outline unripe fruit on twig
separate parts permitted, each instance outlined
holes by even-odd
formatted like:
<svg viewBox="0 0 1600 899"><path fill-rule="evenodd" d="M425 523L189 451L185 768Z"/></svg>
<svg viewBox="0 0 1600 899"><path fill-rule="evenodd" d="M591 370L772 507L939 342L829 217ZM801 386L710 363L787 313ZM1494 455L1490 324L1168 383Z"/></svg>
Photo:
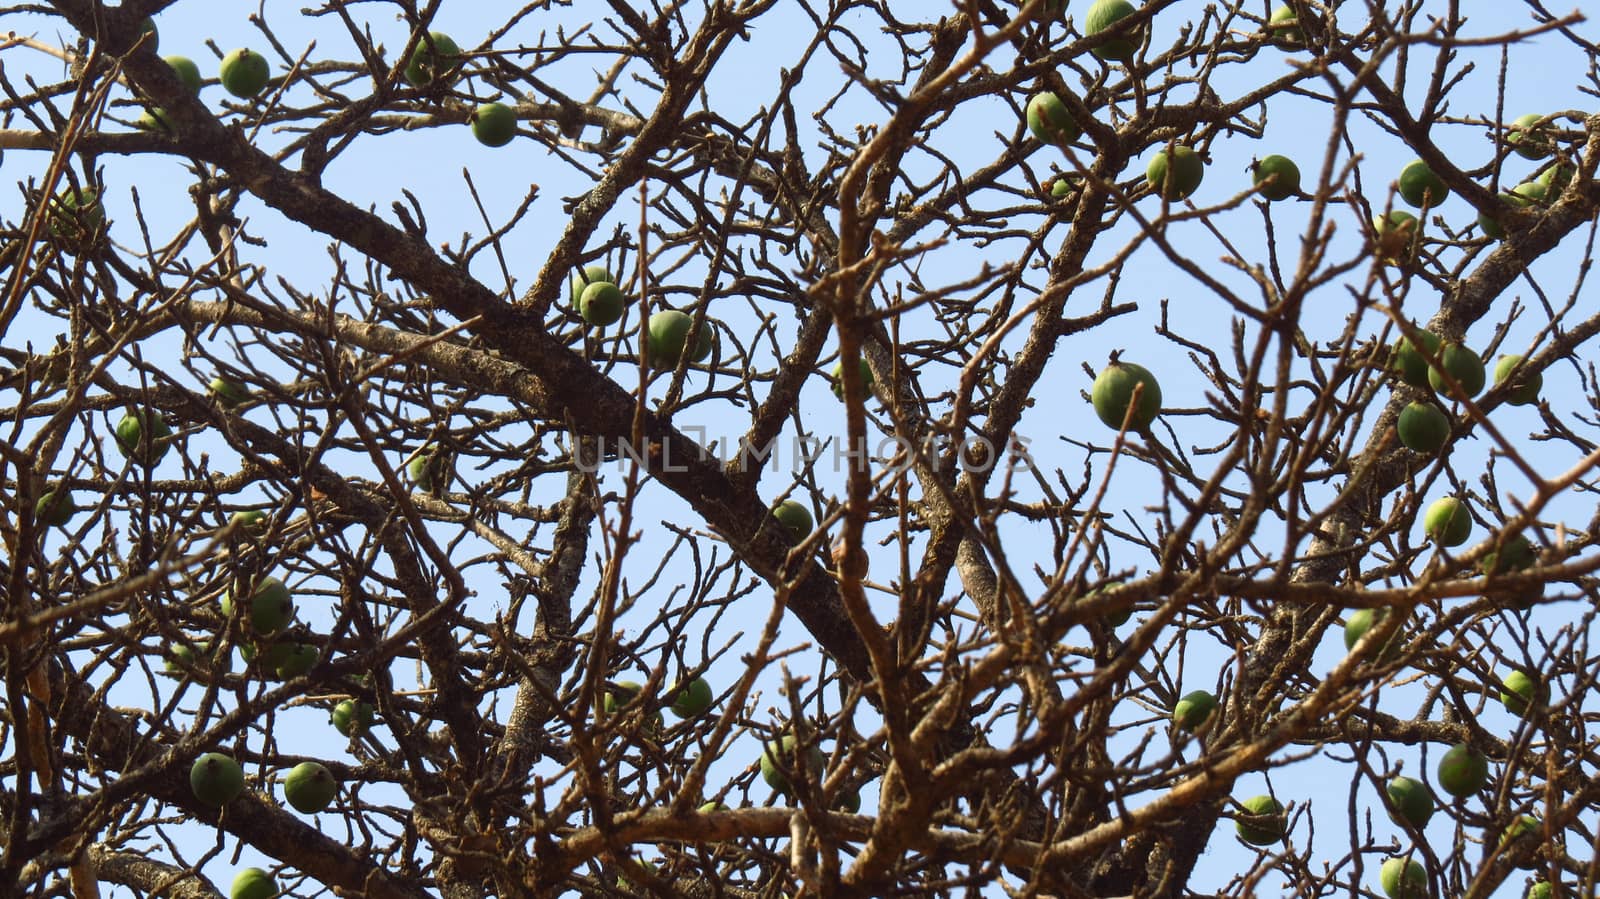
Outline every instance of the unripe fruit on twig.
<svg viewBox="0 0 1600 899"><path fill-rule="evenodd" d="M154 467L171 447L172 433L161 414L153 410L141 410L128 413L120 420L115 429L116 444L124 456L147 467Z"/></svg>
<svg viewBox="0 0 1600 899"><path fill-rule="evenodd" d="M703 714L710 709L714 698L712 688L703 677L696 677L683 686L677 687L669 694L671 698L670 707L674 714L680 718L686 719Z"/></svg>
<svg viewBox="0 0 1600 899"><path fill-rule="evenodd" d="M1207 722L1217 707L1217 700L1210 692L1202 690L1197 690L1184 695L1175 705L1172 712L1172 721L1180 728L1191 732L1197 730Z"/></svg>
<svg viewBox="0 0 1600 899"><path fill-rule="evenodd" d="M772 510L771 514L790 534L794 542L802 541L814 530L814 522L810 510L802 503L796 500L790 499L777 504Z"/></svg>
<svg viewBox="0 0 1600 899"><path fill-rule="evenodd" d="M1548 700L1548 686L1536 676L1523 671L1514 669L1502 676L1501 681L1504 686L1499 693L1499 699L1508 711L1515 715L1523 716L1536 707L1545 705Z"/></svg>
<svg viewBox="0 0 1600 899"><path fill-rule="evenodd" d="M1488 765L1486 756L1463 743L1454 746L1443 755L1438 765L1437 780L1445 791L1458 798L1474 794L1486 785L1488 778Z"/></svg>
<svg viewBox="0 0 1600 899"><path fill-rule="evenodd" d="M1505 138L1507 144L1524 158L1538 160L1554 153L1554 141L1549 124L1539 124L1544 117L1538 114L1529 113L1518 118L1508 126L1508 132Z"/></svg>
<svg viewBox="0 0 1600 899"><path fill-rule="evenodd" d="M580 315L590 326L603 327L614 323L622 317L626 307L626 297L617 285L607 282L596 282L587 285L580 296L578 306Z"/></svg>
<svg viewBox="0 0 1600 899"><path fill-rule="evenodd" d="M435 83L446 84L451 74L460 62L460 49L448 35L438 31L434 31L419 39L404 73L406 80L416 88Z"/></svg>
<svg viewBox="0 0 1600 899"><path fill-rule="evenodd" d="M244 787L244 779L242 769L234 759L222 753L212 752L201 755L192 765L190 775L190 786L195 797L206 804L219 807L228 804L242 794Z"/></svg>
<svg viewBox="0 0 1600 899"><path fill-rule="evenodd" d="M302 762L286 775L283 785L284 795L289 804L302 813L313 814L324 810L337 795L339 783L323 764L315 762Z"/></svg>
<svg viewBox="0 0 1600 899"><path fill-rule="evenodd" d="M1277 45L1286 50L1302 49L1305 45L1305 35L1303 29L1298 26L1299 19L1294 9L1286 5L1281 5L1273 11L1268 21L1267 31Z"/></svg>
<svg viewBox="0 0 1600 899"><path fill-rule="evenodd" d="M224 57L219 67L219 82L230 94L243 99L253 98L265 88L270 80L270 67L265 57L247 48L240 48L231 52Z"/></svg>
<svg viewBox="0 0 1600 899"><path fill-rule="evenodd" d="M1055 93L1047 91L1034 95L1029 101L1026 108L1026 120L1028 128L1035 138L1046 144L1059 145L1071 143L1081 135L1081 130L1063 102Z"/></svg>
<svg viewBox="0 0 1600 899"><path fill-rule="evenodd" d="M863 357L858 357L858 370L865 393L870 397L872 388L875 380L867 360ZM844 396L844 388L842 375L843 363L839 361L832 370L832 389L836 396L842 400Z"/></svg>
<svg viewBox="0 0 1600 899"><path fill-rule="evenodd" d="M346 699L337 704L330 714L330 721L338 732L347 737L356 738L365 733L370 727L374 719L374 707L366 702Z"/></svg>
<svg viewBox="0 0 1600 899"><path fill-rule="evenodd" d="M1301 174L1296 164L1287 157L1275 154L1265 157L1253 165L1253 184L1258 188L1260 195L1270 201L1282 201L1300 193Z"/></svg>
<svg viewBox="0 0 1600 899"><path fill-rule="evenodd" d="M1401 411L1397 423L1397 433L1402 444L1413 451L1429 454L1437 453L1445 444L1450 434L1451 424L1449 417L1432 402L1418 401L1409 404Z"/></svg>
<svg viewBox="0 0 1600 899"><path fill-rule="evenodd" d="M796 736L788 734L779 739L765 743L760 762L760 771L765 782L776 791L787 794L793 790L790 775L796 771L798 765ZM826 756L818 746L812 744L806 747L804 762L814 779L820 779L826 763Z"/></svg>
<svg viewBox="0 0 1600 899"><path fill-rule="evenodd" d="M1204 176L1205 162L1191 146L1178 145L1158 153L1147 166L1147 180L1155 192L1166 200L1175 202L1190 196L1201 184Z"/></svg>
<svg viewBox="0 0 1600 899"><path fill-rule="evenodd" d="M275 633L288 625L294 614L294 603L288 588L276 577L265 577L258 583L251 595L248 612L248 623L255 634L266 636ZM232 616L234 605L230 591L223 594L220 603L223 616Z"/></svg>
<svg viewBox="0 0 1600 899"><path fill-rule="evenodd" d="M1429 538L1446 547L1458 546L1467 541L1471 534L1473 523L1469 508L1463 501L1455 497L1443 497L1430 505L1424 515L1424 532Z"/></svg>
<svg viewBox="0 0 1600 899"><path fill-rule="evenodd" d="M272 899L279 891L275 880L264 870L253 866L239 871L230 888L230 899Z"/></svg>
<svg viewBox="0 0 1600 899"><path fill-rule="evenodd" d="M190 58L179 55L171 55L163 58L191 94L198 95L203 85L203 80L197 65Z"/></svg>
<svg viewBox="0 0 1600 899"><path fill-rule="evenodd" d="M1485 384L1485 372L1481 357L1474 351L1454 341L1444 344L1438 355L1440 366L1429 370L1429 384L1444 397L1456 398L1443 375L1448 374L1458 382L1467 397L1474 397L1481 392Z"/></svg>
<svg viewBox="0 0 1600 899"><path fill-rule="evenodd" d="M504 104L496 102L481 104L470 116L471 128L475 138L481 143L490 147L500 147L506 145L515 137L517 128L517 118L515 110Z"/></svg>
<svg viewBox="0 0 1600 899"><path fill-rule="evenodd" d="M1269 795L1258 795L1240 802L1246 815L1261 816L1262 820L1247 823L1242 817L1236 821L1236 831L1241 840L1254 845L1263 846L1275 844L1283 840L1287 831L1287 822L1283 806Z"/></svg>
<svg viewBox="0 0 1600 899"><path fill-rule="evenodd" d="M35 505L34 512L36 521L45 526L64 527L70 522L77 509L73 493L64 487L58 486L41 495Z"/></svg>
<svg viewBox="0 0 1600 899"><path fill-rule="evenodd" d="M1435 799L1430 789L1422 782L1412 778L1400 776L1391 780L1386 786L1386 792L1392 811L1418 829L1425 827L1435 810Z"/></svg>
<svg viewBox="0 0 1600 899"><path fill-rule="evenodd" d="M1347 621L1344 633L1344 640L1347 650L1352 650L1366 633L1382 622L1388 616L1388 611L1364 608L1353 611ZM1365 657L1369 662L1375 658L1378 664L1388 664L1398 657L1404 645L1404 625L1401 626L1382 647L1371 647Z"/></svg>
<svg viewBox="0 0 1600 899"><path fill-rule="evenodd" d="M1126 418L1128 431L1142 431L1149 427L1160 412L1162 400L1160 385L1150 371L1134 363L1117 361L1109 364L1097 375L1091 390L1091 401L1097 415L1104 424L1114 429L1121 429ZM1135 387L1143 386L1130 418L1129 409L1133 404Z"/></svg>
<svg viewBox="0 0 1600 899"><path fill-rule="evenodd" d="M1093 36L1112 28L1123 19L1135 13L1135 7L1127 0L1096 0L1086 14L1083 28L1085 36ZM1132 59L1142 38L1142 27L1126 31L1119 36L1106 41L1092 50L1093 54L1102 59L1127 63Z"/></svg>
<svg viewBox="0 0 1600 899"><path fill-rule="evenodd" d="M1372 221L1374 234L1374 253L1382 263L1398 266L1409 263L1415 256L1421 228L1416 216L1402 210L1392 210L1387 215L1381 214L1375 215Z"/></svg>
<svg viewBox="0 0 1600 899"><path fill-rule="evenodd" d="M1396 344L1392 353L1390 366L1403 382L1415 387L1424 388L1429 387L1428 374L1430 368L1427 359L1409 337L1402 337ZM1442 345L1441 338L1429 331L1419 329L1416 340L1429 355L1437 357Z"/></svg>
<svg viewBox="0 0 1600 899"><path fill-rule="evenodd" d="M1380 869L1380 884L1386 895L1393 899L1427 899L1429 893L1427 873L1424 867L1414 859L1394 857L1385 861Z"/></svg>
<svg viewBox="0 0 1600 899"><path fill-rule="evenodd" d="M1402 169L1397 182L1398 192L1404 201L1414 207L1436 208L1449 197L1450 192L1442 180L1426 163L1419 159L1411 162Z"/></svg>
<svg viewBox="0 0 1600 899"><path fill-rule="evenodd" d="M688 335L693 322L692 316L677 310L667 309L652 314L648 322L645 346L646 361L656 369L674 369L684 353ZM700 361L707 357L713 350L713 324L708 318L700 327L696 345L689 357L690 361Z"/></svg>
<svg viewBox="0 0 1600 899"><path fill-rule="evenodd" d="M1542 373L1529 367L1524 367L1522 371L1516 373L1513 385L1506 395L1506 403L1513 405L1532 405L1537 404L1542 386ZM1512 377L1524 358L1519 355L1502 355L1497 361L1494 372L1494 383L1498 387Z"/></svg>

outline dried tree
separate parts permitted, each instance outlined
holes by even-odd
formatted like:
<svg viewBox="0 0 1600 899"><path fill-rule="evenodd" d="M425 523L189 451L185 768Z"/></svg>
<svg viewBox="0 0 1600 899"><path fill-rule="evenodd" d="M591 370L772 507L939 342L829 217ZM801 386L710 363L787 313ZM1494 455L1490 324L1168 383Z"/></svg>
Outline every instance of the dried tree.
<svg viewBox="0 0 1600 899"><path fill-rule="evenodd" d="M1599 386L1587 355L1600 324L1583 299L1594 234L1600 119L1564 109L1595 93L1595 53L1580 18L1524 3L1109 0L726 0L492 3L328 0L307 9L159 0L54 0L6 7L4 163L17 200L4 207L4 580L0 894L213 896L253 858L234 895L417 897L592 895L1490 896L1537 888L1586 896L1596 881L1592 512ZM159 40L179 16L250 17L253 57ZM1525 118L1503 98L1534 76L1546 105Z"/></svg>

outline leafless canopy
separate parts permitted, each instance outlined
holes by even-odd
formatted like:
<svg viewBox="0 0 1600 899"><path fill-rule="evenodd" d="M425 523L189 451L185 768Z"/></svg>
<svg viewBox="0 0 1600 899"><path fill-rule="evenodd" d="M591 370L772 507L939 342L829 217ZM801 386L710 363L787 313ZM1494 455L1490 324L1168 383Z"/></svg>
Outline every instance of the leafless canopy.
<svg viewBox="0 0 1600 899"><path fill-rule="evenodd" d="M1539 879L1559 895L1588 895L1596 876L1597 657L1591 649L1599 385L1590 355L1600 321L1588 296L1600 143L1589 23L1531 0L1147 0L1119 20L1116 0L602 0L324 0L309 6L173 0L56 0L0 7L5 204L0 205L0 346L3 716L0 720L0 894L213 897L249 865L293 897L674 896L1512 896ZM289 771L319 762L339 787L322 812L299 811ZM247 37L271 78L250 97L248 67L202 36L213 25ZM244 790L235 793L190 767L213 751L242 765ZM206 81L195 94L161 53L190 56ZM709 708L685 707L694 678L710 686Z"/></svg>

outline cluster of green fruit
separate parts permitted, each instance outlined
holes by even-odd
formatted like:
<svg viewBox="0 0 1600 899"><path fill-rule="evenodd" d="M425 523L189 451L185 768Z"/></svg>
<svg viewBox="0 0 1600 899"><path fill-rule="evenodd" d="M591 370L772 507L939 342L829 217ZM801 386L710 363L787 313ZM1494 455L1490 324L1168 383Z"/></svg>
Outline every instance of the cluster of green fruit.
<svg viewBox="0 0 1600 899"><path fill-rule="evenodd" d="M603 327L616 323L623 315L629 301L618 285L618 277L603 265L595 264L576 271L570 279L569 300L574 310L591 326ZM645 328L643 354L647 365L660 370L673 370L685 355L687 340L694 321L692 316L675 309L662 309L651 314ZM702 361L710 355L715 345L715 328L708 319L700 327L694 348L688 355L691 362Z"/></svg>
<svg viewBox="0 0 1600 899"><path fill-rule="evenodd" d="M670 709L677 718L685 720L703 715L713 706L714 694L709 682L703 677L695 677L686 683L674 685L668 692L664 707ZM643 694L643 685L635 681L626 680L617 682L608 688L602 699L602 706L607 715L617 715L640 699ZM664 720L659 709L654 709L646 724L647 732L658 733L664 728Z"/></svg>
<svg viewBox="0 0 1600 899"><path fill-rule="evenodd" d="M219 65L218 81L230 94L242 99L250 99L259 95L271 81L270 65L262 54L248 48L238 48L226 54ZM198 96L205 83L197 65L191 58L181 55L170 55L162 58L192 96ZM172 132L172 124L164 109L152 106L148 108L135 123L140 129ZM153 52L159 45L159 35L153 20L145 19L144 31L149 37L150 48Z"/></svg>
<svg viewBox="0 0 1600 899"><path fill-rule="evenodd" d="M1389 368L1403 382L1414 387L1433 390L1454 397L1456 387L1465 398L1474 398L1484 389L1486 379L1484 362L1477 353L1456 341L1445 341L1427 330L1417 330L1414 338L1402 337L1391 350ZM1402 410L1397 423L1397 433L1402 444L1420 453L1437 453L1449 439L1450 418L1434 401L1420 400L1409 404ZM1494 368L1495 387L1505 387L1505 401L1512 405L1530 405L1538 403L1543 374L1526 367L1522 356L1507 354L1500 357ZM1430 364L1430 355L1437 364Z"/></svg>
<svg viewBox="0 0 1600 899"><path fill-rule="evenodd" d="M194 797L206 805L219 808L232 802L244 793L244 775L241 765L229 755L219 752L210 752L200 755L191 766L189 781ZM283 782L284 798L294 809L306 814L321 812L331 804L339 789L339 782L323 764L309 761L298 764L285 775Z"/></svg>

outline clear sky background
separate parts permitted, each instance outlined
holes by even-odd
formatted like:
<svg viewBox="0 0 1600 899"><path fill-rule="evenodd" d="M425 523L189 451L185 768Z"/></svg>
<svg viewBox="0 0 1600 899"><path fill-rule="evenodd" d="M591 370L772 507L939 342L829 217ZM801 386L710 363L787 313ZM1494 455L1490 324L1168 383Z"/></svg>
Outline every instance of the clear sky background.
<svg viewBox="0 0 1600 899"><path fill-rule="evenodd" d="M469 173L492 221L501 222L537 184L533 214L504 241L516 296L530 285L565 223L562 201L587 189L588 180L528 138L496 150L477 145L464 123L440 124L358 140L326 173L325 184L393 222L390 205L412 191L425 209L436 244L486 232L464 183ZM1043 472L1082 470L1084 439L1103 446L1109 437L1080 396L1091 383L1079 363L1098 369L1112 348L1155 371L1162 380L1170 424L1187 450L1222 438L1215 422L1176 411L1204 406L1203 384L1184 351L1156 335L1163 300L1184 337L1220 349L1230 344L1230 319L1220 301L1146 245L1122 272L1116 299L1139 303L1139 312L1062 342L1041 394L1019 429ZM333 18L302 17L302 4L183 1L160 16L161 52L189 55L214 79L218 60L209 48L265 47L247 17L260 8L284 47L312 58L356 59L353 43ZM1251 157L1283 152L1314 180L1329 145L1329 108L1321 102L1284 95L1271 101L1261 142L1234 137L1212 143L1205 183L1193 199L1198 205L1221 203L1248 188ZM793 65L810 27L795 5L759 21L748 42L737 42L708 86L709 104L728 120L744 121L770 101L782 67ZM192 218L187 161L177 157L102 156L114 239L136 246L132 188L157 243ZM1272 791L1304 810L1291 837L1297 847L1312 842L1312 859L1339 860L1349 849L1350 761L1322 753L1273 773ZM1504 92L1505 118L1593 106L1576 87L1590 63L1559 37L1542 36L1512 47ZM245 249L247 259L306 291L324 290L334 269L324 238L247 199L252 231L270 243ZM1168 236L1179 251L1246 296L1255 294L1249 280L1219 260L1237 251L1255 263L1266 256L1262 214L1248 201L1214 218L1227 244L1197 221L1173 225ZM965 105L939 133L936 149L968 170L991 161L1022 134L1014 109L990 99ZM1358 116L1333 163L1342 166L1356 149L1365 197L1376 208L1413 150ZM926 257L918 272L925 286L958 282L991 264L1015 262L1025 247L1018 239L955 241ZM675 536L657 521L699 528L697 517L665 489L653 485L640 507L644 539L627 569L635 584L647 576ZM347 758L348 750L318 708L299 708L279 716L277 742L310 756ZM1452 115L1494 117L1500 52L1486 47L1462 52L1477 68L1453 93ZM770 591L757 591L709 642L735 641L712 675L730 683L770 608ZM455 2L434 23L465 48L476 48L507 11L499 4ZM571 32L597 3L583 1L532 16L495 47L500 50L555 42L558 25ZM1311 293L1302 327L1315 340L1332 340L1355 307L1344 283ZM1213 838L1192 889L1219 889L1250 864L1250 850L1225 831ZM1267 51L1249 66L1223 67L1212 85L1226 99L1306 60L1306 55ZM1216 689L1233 649L1194 638L1183 670L1168 673L1183 689ZM837 437L844 432L841 410L820 370L802 397L800 421L808 434ZM1484 126L1442 125L1436 141L1465 167L1486 163L1494 149ZM1114 482L1110 506L1135 519L1160 498L1158 483L1130 466ZM1472 1L1470 35L1483 36L1531 26L1524 5ZM1531 271L1557 302L1572 290L1581 246L1567 246L1541 260ZM680 416L679 423L704 425L709 436L737 436L747 420L742 409L709 401ZM611 57L597 53L540 74L583 99ZM1052 568L1046 529L1012 522L1004 530L1008 554ZM1291 202L1270 209L1280 253L1293 258L1310 206ZM813 66L795 95L800 110L817 108L839 88L839 73L828 63ZM61 78L61 63L24 47L0 56L10 77ZM1365 783L1354 798L1375 842L1402 838ZM408 28L376 6L356 8L392 56L405 42ZM42 178L48 153L11 151L0 168L6 184ZM302 584L301 619L325 629L334 599L326 582ZM834 125L882 123L882 111L854 90L829 117ZM60 323L36 316L0 339L8 347L49 345ZM728 304L711 310L732 335L753 334L760 306ZM204 868L224 890L235 867L263 862L248 850L234 863L232 837L222 837L224 852ZM1360 215L1343 209L1333 256L1359 254L1363 239ZM1202 4L1189 2L1157 18L1153 44L1164 47ZM1576 373L1558 366L1545 373L1545 395L1563 408L1576 391ZM1454 466L1474 478L1490 444L1480 435L1456 446ZM1418 280L1405 300L1406 313L1423 322L1439 307L1436 292ZM1574 462L1568 449L1530 443L1523 447L1547 475ZM59 42L52 20L15 13L0 27ZM1102 262L1134 236L1137 223L1126 218L1098 244L1088 263ZM189 452L209 452L214 469L231 471L239 460L222 442L196 434ZM639 213L632 191L596 233L636 229ZM1518 435L1541 427L1531 410L1504 406L1495 421ZM486 578L473 582L476 609L505 608L504 585ZM821 500L843 496L843 473L826 464L812 472ZM1422 684L1386 688L1383 702L1401 715L1415 706ZM1414 97L1424 92L1433 57L1422 47L1403 89ZM1532 314L1511 328L1504 347L1521 352L1542 322ZM873 553L873 581L889 583L899 554L893 545ZM754 744L747 756L727 755L713 768L712 787L754 761ZM1476 213L1457 196L1437 211L1452 227L1464 228ZM1078 289L1067 314L1093 309L1107 284L1103 281ZM179 348L170 332L141 348L147 359L175 359ZM1068 162L1053 148L1036 148L1028 164L1041 175ZM1550 630L1571 617L1575 603L1541 608L1535 624ZM506 286L492 254L483 254L473 272L492 287ZM1524 179L1536 165L1512 155L1500 177L1506 187ZM777 497L794 479L786 466L762 479L763 494ZM1128 703L1122 715L1165 731L1164 710L1139 710ZM199 824L183 828L194 854L216 838L214 828ZM1564 500L1550 514L1579 525L1593 509ZM913 153L909 177L920 181L941 165L932 156ZM784 707L775 679L767 679L755 712ZM1451 820L1440 814L1427 832L1437 846L1453 840ZM1316 672L1331 667L1345 652L1332 632ZM1469 337L1481 347L1501 317L1498 306ZM811 642L792 618L779 637L780 646ZM673 284L697 285L705 270L699 261L673 276ZM200 389L212 372L169 370L179 382ZM1237 785L1236 797L1266 791L1267 779L1254 775ZM1515 722L1493 706L1482 720L1508 734ZM5 218L20 220L22 193L7 188ZM1503 465L1501 489L1525 497L1527 488ZM924 369L924 393L936 393L954 382L954 365L942 384ZM933 335L933 323L910 316L906 336ZM892 78L897 54L883 51L868 57ZM551 476L538 503L560 498L563 480ZM780 310L774 323L786 344L796 323ZM653 95L622 78L622 91L645 105ZM258 139L263 148L281 146L293 136L266 131ZM127 704L148 702L143 682L128 685ZM666 584L688 576L682 556L669 565ZM895 531L889 522L869 529L869 547ZM1131 555L1113 562L1146 572L1151 560ZM1023 502L1042 498L1029 478L1019 478ZM1417 775L1423 759L1402 749L1406 773ZM893 596L880 592L876 606L886 619L893 613ZM1045 240L1046 252L1060 243L1067 225L1059 223ZM215 107L225 95L213 82L201 96ZM863 29L854 36L871 48L885 38ZM175 454L156 473L170 478L180 471ZM1005 48L989 61L998 70L1014 63ZM704 373L691 373L689 387L716 386ZM485 548L469 539L456 551L466 558ZM324 814L320 826L336 836L344 825ZM1043 219L1024 212L1016 227L1034 229ZM808 162L815 170L825 158L812 140ZM630 385L632 366L619 366L612 376ZM862 712L856 726L869 734L877 722ZM1138 210L1154 217L1160 204L1147 197ZM621 470L610 468L603 489L621 483ZM591 565L581 592L593 589L598 568ZM1046 282L1042 266L1027 279L1036 289ZM1524 282L1512 293L1538 306ZM125 105L113 111L127 122L139 112ZM1361 331L1375 335L1383 322L1371 317ZM1586 22L1577 31L1592 41L1600 32ZM758 782L751 798L765 802L767 789ZM1144 169L1141 157L1123 175L1131 178ZM1498 896L1521 894L1516 878ZM776 361L769 352L754 364L770 369ZM696 664L700 647L690 646L685 659ZM370 801L397 801L399 797L363 794ZM1275 895L1273 876L1257 892Z"/></svg>

